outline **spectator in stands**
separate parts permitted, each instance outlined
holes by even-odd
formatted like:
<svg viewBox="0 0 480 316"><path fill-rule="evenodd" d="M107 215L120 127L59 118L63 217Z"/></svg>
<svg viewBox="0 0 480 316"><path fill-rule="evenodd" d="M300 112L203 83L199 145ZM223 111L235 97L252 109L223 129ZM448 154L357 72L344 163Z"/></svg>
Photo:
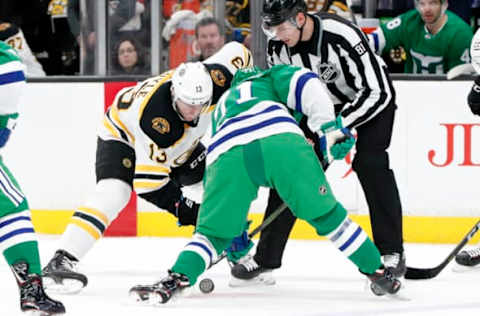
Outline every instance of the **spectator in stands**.
<svg viewBox="0 0 480 316"><path fill-rule="evenodd" d="M113 56L111 74L116 75L144 75L149 73L145 66L145 53L143 48L139 42L135 38L131 37L125 37L116 43Z"/></svg>
<svg viewBox="0 0 480 316"><path fill-rule="evenodd" d="M215 18L211 17L205 17L198 21L195 27L195 36L198 47L200 51L200 56L199 56L193 60L198 61L202 61L216 53L216 52L222 48L225 42L225 37L224 32L220 24Z"/></svg>
<svg viewBox="0 0 480 316"><path fill-rule="evenodd" d="M403 52L399 57L399 61L405 61L404 72L410 73L444 74L459 64L470 63L469 47L473 34L469 25L452 12L447 10L448 0L415 0L416 8L401 15L376 29L373 33L369 34L370 44L378 54L388 53L399 46L403 47Z"/></svg>

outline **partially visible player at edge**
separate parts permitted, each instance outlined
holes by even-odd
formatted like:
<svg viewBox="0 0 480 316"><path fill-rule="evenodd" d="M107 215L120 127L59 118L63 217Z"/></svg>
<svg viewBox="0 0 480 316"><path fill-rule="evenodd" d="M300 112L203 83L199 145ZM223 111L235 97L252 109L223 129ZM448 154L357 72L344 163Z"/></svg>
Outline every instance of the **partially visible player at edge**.
<svg viewBox="0 0 480 316"><path fill-rule="evenodd" d="M44 278L47 288L61 292L77 292L87 285L88 281L87 277L77 271L77 265L127 204L133 188L140 197L169 212L177 217L180 225L195 225L199 206L200 205L182 195L181 187L186 185L201 184L205 167L205 149L200 141L210 123L211 112L221 94L229 88L232 77L238 69L252 66L253 62L249 50L239 43L230 42L214 55L202 62L186 63L157 77L150 78L133 87L125 88L117 94L113 104L106 113L98 135L96 159L96 171L97 183L94 192L87 199L84 205L76 209L62 237L57 251L44 270Z"/></svg>
<svg viewBox="0 0 480 316"><path fill-rule="evenodd" d="M14 275L18 285L20 294L20 307L23 312L39 312L43 315L65 314L65 308L61 302L54 300L47 296L44 290L41 277L41 266L37 238L31 220L29 205L18 183L3 161L0 155L0 183L2 189L0 193L0 250L3 254ZM15 50L4 42L0 40L0 93L2 100L0 108L0 148L4 148L15 126L19 115L18 108L25 83L25 67ZM7 302L2 302L3 309Z"/></svg>
<svg viewBox="0 0 480 316"><path fill-rule="evenodd" d="M139 301L156 304L165 303L181 289L194 285L199 277L228 245L231 239L242 232L251 202L256 198L259 187L274 187L296 216L307 221L320 236L325 236L369 278L372 291L377 295L396 294L401 286L391 270L383 267L379 251L360 226L351 220L343 206L333 196L320 163L289 110L303 113L309 117L308 126L319 135L323 153L336 159L343 159L354 144L354 138L348 129L340 126L335 118L332 104L317 75L303 68L286 65L279 65L267 70L257 69L239 70L233 79L232 86L221 98L212 116L211 140L208 147L204 198L199 213L195 234L181 252L165 278L151 285L139 285L132 288L129 293Z"/></svg>
<svg viewBox="0 0 480 316"><path fill-rule="evenodd" d="M472 60L472 64L477 74L477 76L471 89L468 96L467 101L472 113L476 115L480 116L480 29L476 31L472 41L470 49L470 53ZM457 255L455 259L458 264L467 269L470 267L477 267L480 263L480 246L475 248L467 250L463 250Z"/></svg>

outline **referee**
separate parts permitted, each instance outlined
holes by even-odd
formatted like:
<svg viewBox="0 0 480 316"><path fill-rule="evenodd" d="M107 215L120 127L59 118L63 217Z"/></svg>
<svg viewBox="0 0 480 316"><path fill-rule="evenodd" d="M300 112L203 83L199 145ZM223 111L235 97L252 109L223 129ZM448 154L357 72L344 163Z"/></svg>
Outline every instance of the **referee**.
<svg viewBox="0 0 480 316"><path fill-rule="evenodd" d="M370 49L368 41L360 29L348 21L336 15L322 12L313 15L308 14L304 0L264 0L262 13L263 29L268 37L267 56L269 66L280 64L290 64L307 68L317 73L327 89L335 105L335 112L342 117L343 126L357 129L356 153L353 162L353 169L356 173L364 192L369 208L374 241L382 256L384 265L392 270L397 277L403 276L406 270L405 258L403 248L402 208L394 175L389 166L389 158L386 150L390 144L396 107L395 100L395 92L386 67L382 59ZM246 280L253 279L260 274L280 267L282 255L290 232L296 219L288 209L262 232L256 253L253 257L243 259L231 269L234 278ZM272 213L282 202L277 193L271 189L265 218Z"/></svg>

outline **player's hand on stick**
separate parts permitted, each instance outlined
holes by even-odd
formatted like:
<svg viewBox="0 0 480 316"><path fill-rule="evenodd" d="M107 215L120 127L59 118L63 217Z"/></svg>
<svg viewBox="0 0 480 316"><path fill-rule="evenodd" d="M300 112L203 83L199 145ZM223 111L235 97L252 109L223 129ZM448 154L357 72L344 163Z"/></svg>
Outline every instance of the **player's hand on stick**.
<svg viewBox="0 0 480 316"><path fill-rule="evenodd" d="M337 120L331 121L326 123L321 126L320 147L322 153L327 159L329 162L333 159L340 160L344 158L355 144L355 139L349 129L343 126L341 116L340 116L335 119Z"/></svg>

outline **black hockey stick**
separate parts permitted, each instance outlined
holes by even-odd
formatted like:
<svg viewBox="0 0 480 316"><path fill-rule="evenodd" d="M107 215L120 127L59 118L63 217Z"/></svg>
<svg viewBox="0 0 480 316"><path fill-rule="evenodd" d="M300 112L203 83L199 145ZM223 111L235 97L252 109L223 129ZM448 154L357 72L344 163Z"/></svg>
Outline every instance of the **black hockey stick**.
<svg viewBox="0 0 480 316"><path fill-rule="evenodd" d="M405 275L405 279L417 280L426 279L430 279L436 277L455 257L460 251L467 243L477 232L480 228L480 219L461 241L443 261L438 266L431 268L418 268L408 267Z"/></svg>

